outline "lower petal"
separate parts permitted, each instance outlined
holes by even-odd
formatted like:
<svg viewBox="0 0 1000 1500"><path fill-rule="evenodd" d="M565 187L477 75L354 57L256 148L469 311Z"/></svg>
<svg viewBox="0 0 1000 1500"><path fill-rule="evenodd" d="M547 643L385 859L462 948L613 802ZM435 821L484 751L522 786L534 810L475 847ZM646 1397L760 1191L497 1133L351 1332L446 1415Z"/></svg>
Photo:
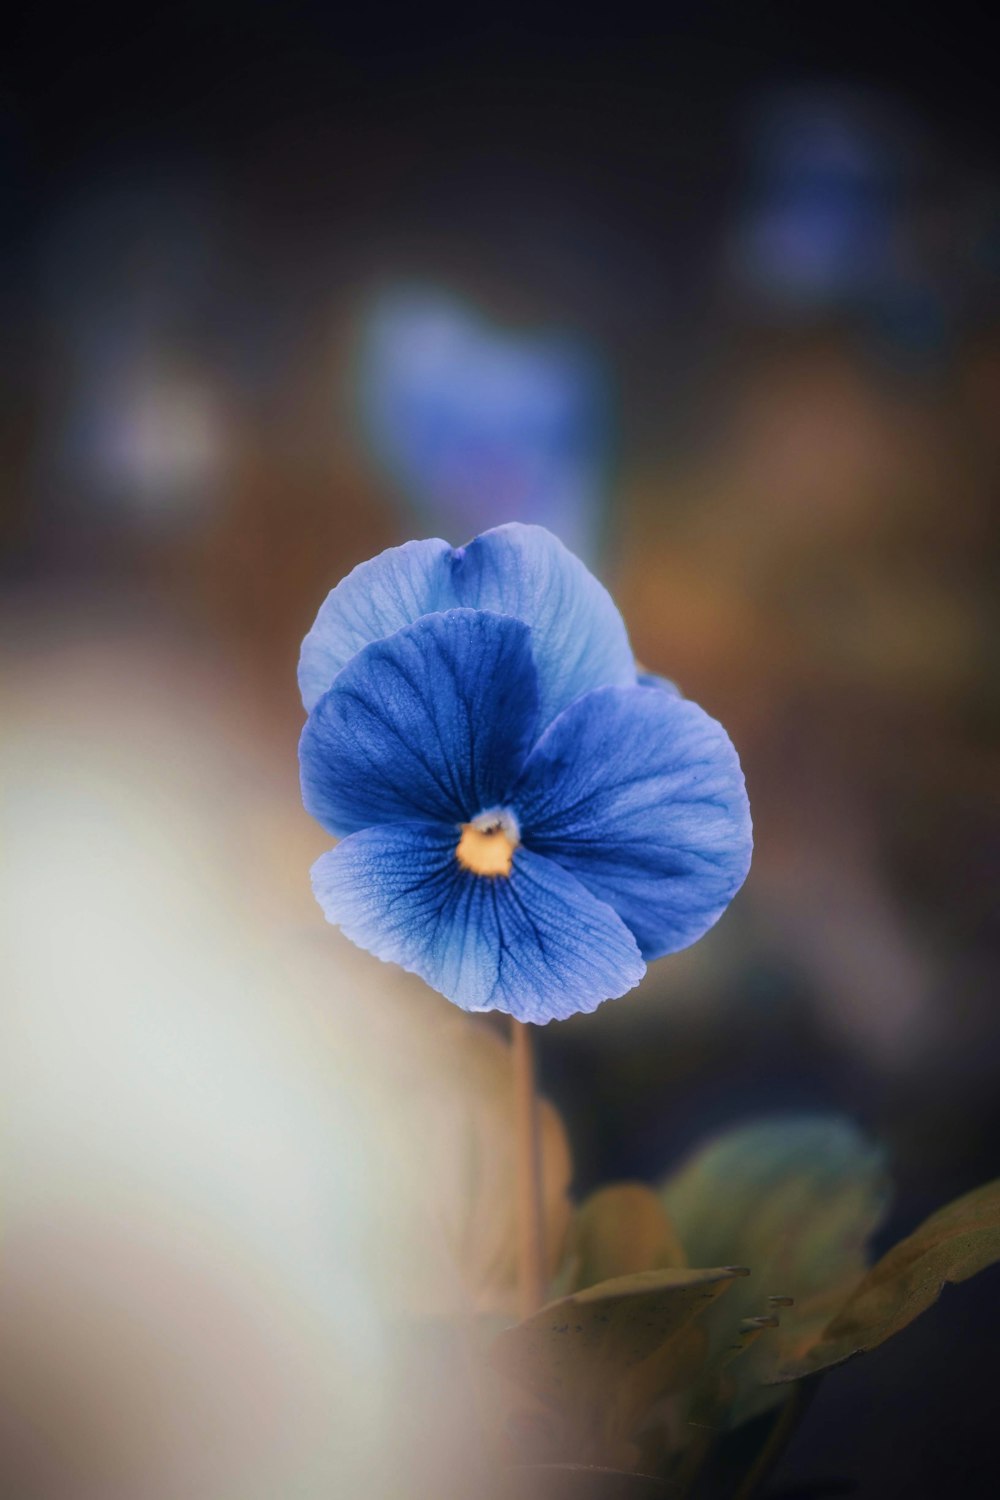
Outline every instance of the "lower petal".
<svg viewBox="0 0 1000 1500"><path fill-rule="evenodd" d="M463 869L455 857L458 830L442 825L407 823L368 828L349 837L315 863L312 874L314 891L325 915L359 946L418 975L450 1000L469 1011L498 1010L537 1024L593 1010L604 1000L620 996L640 982L645 967L632 934L613 910L552 861L518 847L510 877L479 877Z"/></svg>

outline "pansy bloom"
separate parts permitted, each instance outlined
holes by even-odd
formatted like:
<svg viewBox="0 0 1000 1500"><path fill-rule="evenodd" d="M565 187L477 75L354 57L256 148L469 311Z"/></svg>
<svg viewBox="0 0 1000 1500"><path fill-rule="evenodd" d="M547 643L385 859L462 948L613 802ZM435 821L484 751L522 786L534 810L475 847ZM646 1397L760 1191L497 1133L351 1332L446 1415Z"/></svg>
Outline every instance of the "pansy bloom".
<svg viewBox="0 0 1000 1500"><path fill-rule="evenodd" d="M576 338L545 331L520 332L495 326L461 301L439 290L415 286L387 291L375 303L365 325L358 372L359 416L373 456L390 477L394 489L434 528L474 532L503 519L544 523L585 559L594 556L603 526L611 430L611 397L608 379L596 354Z"/></svg>
<svg viewBox="0 0 1000 1500"><path fill-rule="evenodd" d="M586 1011L635 987L648 960L692 944L718 919L746 877L751 851L750 813L737 754L723 729L692 702L639 681L624 625L610 596L577 558L543 528L510 523L456 550L439 540L409 542L359 566L330 593L303 645L298 679L309 716L299 745L305 807L340 843L313 867L313 887L326 916L358 945L415 973L467 1011L502 1010L524 1021L543 1022Z"/></svg>

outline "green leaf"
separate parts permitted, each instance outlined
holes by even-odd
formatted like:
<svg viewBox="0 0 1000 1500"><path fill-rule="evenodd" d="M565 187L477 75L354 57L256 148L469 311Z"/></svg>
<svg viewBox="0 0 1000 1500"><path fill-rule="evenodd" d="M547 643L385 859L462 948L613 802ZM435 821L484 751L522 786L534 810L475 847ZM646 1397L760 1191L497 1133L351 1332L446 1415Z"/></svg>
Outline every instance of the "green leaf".
<svg viewBox="0 0 1000 1500"><path fill-rule="evenodd" d="M707 1318L714 1355L738 1342L741 1320L772 1311L771 1298L794 1298L794 1305L781 1309L780 1327L755 1342L727 1373L725 1387L730 1403L728 1422L732 1426L770 1408L782 1397L771 1385L779 1368L808 1350L866 1272L868 1238L882 1216L889 1189L882 1154L850 1122L834 1116L800 1116L758 1121L723 1134L697 1151L664 1185L662 1199L692 1264L734 1261L749 1265L752 1275Z"/></svg>
<svg viewBox="0 0 1000 1500"><path fill-rule="evenodd" d="M575 1214L570 1230L569 1251L571 1264L569 1289L574 1290L594 1285L599 1282L645 1270L685 1266L687 1261L678 1237L657 1195L646 1186L636 1183L620 1183L601 1189L586 1199Z"/></svg>
<svg viewBox="0 0 1000 1500"><path fill-rule="evenodd" d="M819 1341L797 1361L786 1362L772 1378L784 1382L830 1368L860 1353L870 1351L900 1331L936 1301L945 1284L962 1282L1000 1259L1000 1178L967 1194L932 1215L915 1232L895 1246L867 1274L825 1328Z"/></svg>
<svg viewBox="0 0 1000 1500"><path fill-rule="evenodd" d="M650 1423L642 1433L640 1450L644 1465L653 1471L667 1473L686 1493L703 1467L713 1447L726 1428L736 1389L729 1367L763 1337L772 1337L779 1324L777 1313L773 1309L766 1314L742 1320L730 1342L717 1349L696 1374L696 1378L677 1403L681 1424Z"/></svg>
<svg viewBox="0 0 1000 1500"><path fill-rule="evenodd" d="M746 1270L737 1266L704 1270L679 1269L641 1272L603 1282L550 1304L533 1317L501 1333L492 1346L490 1363L553 1411L561 1418L560 1452L551 1456L628 1468L635 1457L630 1440L655 1401L690 1381L705 1355L706 1345L691 1324Z"/></svg>

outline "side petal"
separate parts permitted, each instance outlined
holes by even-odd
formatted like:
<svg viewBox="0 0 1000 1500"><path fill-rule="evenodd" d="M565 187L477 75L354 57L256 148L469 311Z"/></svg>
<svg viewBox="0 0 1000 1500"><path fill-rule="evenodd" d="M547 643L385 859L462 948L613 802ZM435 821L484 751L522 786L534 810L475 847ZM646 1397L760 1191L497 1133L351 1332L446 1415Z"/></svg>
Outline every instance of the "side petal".
<svg viewBox="0 0 1000 1500"><path fill-rule="evenodd" d="M400 824L358 831L318 860L312 873L314 891L326 917L359 946L418 975L447 998L468 1011L498 1010L538 1024L594 1009L605 999L618 997L637 984L645 969L633 937L615 913L552 862L519 847L510 878L476 877L462 868L455 857L455 831L423 823Z"/></svg>
<svg viewBox="0 0 1000 1500"><path fill-rule="evenodd" d="M532 753L511 796L527 846L562 865L619 914L636 937L646 960L689 946L717 920L747 877L752 847L751 820L743 776L734 747L722 727L695 704L657 688L601 688L573 704L547 730Z"/></svg>
<svg viewBox="0 0 1000 1500"><path fill-rule="evenodd" d="M458 602L451 587L449 560L452 550L447 542L439 539L408 541L358 565L329 593L302 645L298 670L299 687L306 711L311 711L349 660L363 647L392 634L425 614L455 606Z"/></svg>
<svg viewBox="0 0 1000 1500"><path fill-rule="evenodd" d="M636 670L624 623L609 593L576 557L546 528L511 522L484 533L455 556L455 585L461 604L513 615L532 626L532 648L539 676L541 724L546 725L579 696L599 686L635 684Z"/></svg>
<svg viewBox="0 0 1000 1500"><path fill-rule="evenodd" d="M495 805L516 775L533 740L537 722L537 680L530 650L530 629L519 621L485 612L457 610L427 616L356 654L310 713L300 741L301 782L305 808L332 833L341 836L373 824L418 819L456 825Z"/></svg>

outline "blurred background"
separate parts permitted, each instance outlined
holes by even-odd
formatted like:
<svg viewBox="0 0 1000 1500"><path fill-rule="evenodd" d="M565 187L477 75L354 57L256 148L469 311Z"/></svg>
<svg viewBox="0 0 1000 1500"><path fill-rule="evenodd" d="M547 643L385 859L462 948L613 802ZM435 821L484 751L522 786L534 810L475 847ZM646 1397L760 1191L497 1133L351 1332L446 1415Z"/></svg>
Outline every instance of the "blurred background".
<svg viewBox="0 0 1000 1500"><path fill-rule="evenodd" d="M706 1133L756 1114L821 1109L847 1114L887 1147L898 1185L887 1245L938 1204L1000 1171L1000 1009L997 1005L998 732L996 576L1000 455L1000 189L994 76L984 14L970 7L663 6L654 29L627 17L397 14L310 4L152 4L135 11L24 11L7 39L3 109L2 553L5 987L0 1495L16 1500L360 1495L349 1446L379 1423L378 1295L365 1276L382 1068L400 1074L415 1032L444 1026L447 1005L347 947L313 907L307 869L328 843L299 807L297 648L327 590L357 562L408 536L442 534L456 544L507 518L547 523L591 564L620 602L638 657L723 721L741 752L754 812L757 856L747 886L716 930L689 952L656 964L638 993L541 1035L542 1084L567 1121L577 1193L615 1175L654 1180ZM773 1486L853 1480L859 1495L992 1494L999 1273L957 1289L888 1349L828 1378Z"/></svg>

